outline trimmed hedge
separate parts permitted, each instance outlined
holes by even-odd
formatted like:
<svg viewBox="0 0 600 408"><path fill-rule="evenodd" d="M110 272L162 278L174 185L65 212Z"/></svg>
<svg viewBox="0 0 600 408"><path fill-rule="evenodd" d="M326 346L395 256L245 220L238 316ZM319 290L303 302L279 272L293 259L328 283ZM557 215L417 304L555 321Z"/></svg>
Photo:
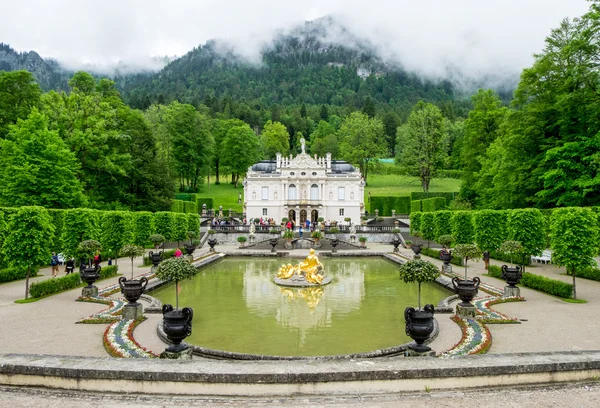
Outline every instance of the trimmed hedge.
<svg viewBox="0 0 600 408"><path fill-rule="evenodd" d="M430 241L434 241L436 237L435 236L435 218L433 213L429 212L424 212L421 217L421 221L420 225L422 237L425 240Z"/></svg>
<svg viewBox="0 0 600 408"><path fill-rule="evenodd" d="M410 215L410 234L414 236L416 232L421 232L421 222L422 214L424 213L418 212L412 212Z"/></svg>
<svg viewBox="0 0 600 408"><path fill-rule="evenodd" d="M435 240L439 242L439 237L445 235L452 235L452 225L451 221L452 217L452 211L439 211L434 214L434 232Z"/></svg>
<svg viewBox="0 0 600 408"><path fill-rule="evenodd" d="M600 269L594 268L585 268L576 272L576 277L581 278L597 281L600 281Z"/></svg>
<svg viewBox="0 0 600 408"><path fill-rule="evenodd" d="M184 209L184 204L185 202L181 200L172 200L172 204L171 209L172 212L181 213L185 212Z"/></svg>
<svg viewBox="0 0 600 408"><path fill-rule="evenodd" d="M531 256L526 254L513 254L511 259L511 255L502 252L496 251L490 251L490 259L500 260L506 262L511 262L520 265L531 266Z"/></svg>
<svg viewBox="0 0 600 408"><path fill-rule="evenodd" d="M200 219L199 215L197 213L193 214L187 214L188 222L187 232L188 231L194 231L199 233L200 229Z"/></svg>
<svg viewBox="0 0 600 408"><path fill-rule="evenodd" d="M100 279L98 280L101 280L113 277L118 275L118 265L113 265L109 266L105 266L101 268L100 273Z"/></svg>
<svg viewBox="0 0 600 408"><path fill-rule="evenodd" d="M411 201L411 214L415 212L422 212L422 200L413 200L415 201Z"/></svg>
<svg viewBox="0 0 600 408"><path fill-rule="evenodd" d="M474 236L473 213L469 211L459 211L457 212L453 212L452 223L452 236L454 237L457 244L471 244L474 240Z"/></svg>
<svg viewBox="0 0 600 408"><path fill-rule="evenodd" d="M427 256L429 256L439 260L440 258L439 253L441 253L437 250L429 248L423 247L421 251L421 253ZM452 255L452 259L451 259L450 263L459 266L463 266L461 258L454 255Z"/></svg>
<svg viewBox="0 0 600 408"><path fill-rule="evenodd" d="M0 269L0 283L15 281L21 279L25 279L27 274L27 269L13 268L7 268L5 269ZM37 276L38 269L36 268L31 270L30 277Z"/></svg>
<svg viewBox="0 0 600 408"><path fill-rule="evenodd" d="M520 283L523 286L563 298L571 298L573 293L573 285L568 283L525 272ZM488 275L502 280L502 272L501 267L494 265L489 265L488 270Z"/></svg>
<svg viewBox="0 0 600 408"><path fill-rule="evenodd" d="M434 192L436 193L431 192L427 193L423 192L411 192L411 200L421 200L436 197L444 197L446 200L446 206L450 205L450 202L455 198L458 193L456 192Z"/></svg>
<svg viewBox="0 0 600 408"><path fill-rule="evenodd" d="M195 202L182 201L184 205L184 211L185 213L189 213L198 214L198 210L197 205Z"/></svg>
<svg viewBox="0 0 600 408"><path fill-rule="evenodd" d="M194 202L196 201L196 197L197 195L193 193L176 193L175 196L175 200L179 200L183 201Z"/></svg>
<svg viewBox="0 0 600 408"><path fill-rule="evenodd" d="M370 209L373 214L377 208L379 211L379 216L392 216L392 210L395 210L397 214L409 214L411 211L411 203L410 196L372 196L370 200Z"/></svg>
<svg viewBox="0 0 600 408"><path fill-rule="evenodd" d="M145 247L148 244L150 235L152 235L154 230L153 218L153 214L150 212L137 212L133 214L132 227L133 244Z"/></svg>
<svg viewBox="0 0 600 408"><path fill-rule="evenodd" d="M446 208L446 202L444 198L442 197L433 197L435 198L431 198L422 200L422 211L425 212L433 212L443 210Z"/></svg>
<svg viewBox="0 0 600 408"><path fill-rule="evenodd" d="M206 204L206 210L210 210L214 208L213 199L212 197L200 197L196 194L196 202L199 213L201 213L203 204Z"/></svg>
<svg viewBox="0 0 600 408"><path fill-rule="evenodd" d="M553 295L564 298L572 298L573 292L573 285L568 283L525 272L521 280L521 284L526 287L544 292Z"/></svg>
<svg viewBox="0 0 600 408"><path fill-rule="evenodd" d="M80 275L77 273L73 273L68 275L57 278L50 279L39 282L31 283L29 292L31 297L37 298L72 289L77 288L81 283Z"/></svg>

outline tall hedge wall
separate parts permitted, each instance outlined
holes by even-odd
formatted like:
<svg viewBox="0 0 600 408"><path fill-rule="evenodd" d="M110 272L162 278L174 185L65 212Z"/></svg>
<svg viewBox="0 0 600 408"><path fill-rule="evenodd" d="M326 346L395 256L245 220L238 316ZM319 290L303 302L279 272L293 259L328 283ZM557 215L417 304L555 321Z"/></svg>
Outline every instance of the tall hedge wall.
<svg viewBox="0 0 600 408"><path fill-rule="evenodd" d="M469 211L458 211L453 213L452 222L452 234L457 244L464 244L473 243L475 234L474 232L473 217L473 212Z"/></svg>
<svg viewBox="0 0 600 408"><path fill-rule="evenodd" d="M422 200L413 200L415 201L411 201L411 213L418 212L422 212Z"/></svg>
<svg viewBox="0 0 600 408"><path fill-rule="evenodd" d="M487 210L483 210L474 212L475 237L475 241L481 250L494 251L498 250L502 243L507 240L507 211Z"/></svg>
<svg viewBox="0 0 600 408"><path fill-rule="evenodd" d="M438 241L440 236L445 235L452 235L452 211L439 211L434 213L434 232L435 240Z"/></svg>
<svg viewBox="0 0 600 408"><path fill-rule="evenodd" d="M392 216L392 210L396 210L396 214L409 214L411 211L411 204L409 196L372 196L370 200L370 208L372 213L374 213L376 209L379 210L379 216Z"/></svg>
<svg viewBox="0 0 600 408"><path fill-rule="evenodd" d="M519 241L523 247L524 253L529 255L538 254L545 248L546 236L544 229L545 222L544 217L539 209L516 209L508 211L507 226L508 239L512 240Z"/></svg>
<svg viewBox="0 0 600 408"><path fill-rule="evenodd" d="M454 192L431 192L427 193L423 192L411 192L411 200L421 200L436 197L444 197L446 200L446 206L449 206L451 201L453 200L458 193Z"/></svg>
<svg viewBox="0 0 600 408"><path fill-rule="evenodd" d="M172 204L171 209L172 212L181 213L185 212L184 207L185 201L179 200L172 200Z"/></svg>
<svg viewBox="0 0 600 408"><path fill-rule="evenodd" d="M187 239L188 223L188 218L187 214L181 213L174 213L173 236L173 241L184 241Z"/></svg>
<svg viewBox="0 0 600 408"><path fill-rule="evenodd" d="M193 193L176 193L175 196L175 200L187 201L191 202L195 202L196 200L197 195Z"/></svg>
<svg viewBox="0 0 600 408"><path fill-rule="evenodd" d="M145 247L149 242L148 237L154 233L153 213L149 212L137 212L133 214L132 227L133 238L132 239L134 244Z"/></svg>
<svg viewBox="0 0 600 408"><path fill-rule="evenodd" d="M410 215L410 234L414 236L416 232L417 233L421 233L421 218L423 213L419 212L412 212Z"/></svg>
<svg viewBox="0 0 600 408"><path fill-rule="evenodd" d="M441 197L433 197L435 198L423 199L422 202L422 212L433 212L443 210L446 208L446 202L445 198Z"/></svg>
<svg viewBox="0 0 600 408"><path fill-rule="evenodd" d="M434 213L430 212L423 212L421 218L420 229L421 227L422 238L426 240L431 241L435 240L435 217Z"/></svg>
<svg viewBox="0 0 600 408"><path fill-rule="evenodd" d="M199 213L201 213L203 204L206 204L206 209L209 210L214 209L213 198L209 197L201 197L195 196L197 197L196 202Z"/></svg>
<svg viewBox="0 0 600 408"><path fill-rule="evenodd" d="M188 223L187 231L192 231L199 232L200 228L200 218L198 214L190 214L192 213L188 214L187 213Z"/></svg>
<svg viewBox="0 0 600 408"><path fill-rule="evenodd" d="M192 202L184 201L184 212L190 214L190 213L197 214L198 214L198 210L197 205L195 202Z"/></svg>
<svg viewBox="0 0 600 408"><path fill-rule="evenodd" d="M99 227L97 230L99 212L95 210L81 208L64 210L64 222L61 237L63 253L68 257L75 256L77 247L81 241L93 239L100 242L100 232Z"/></svg>
<svg viewBox="0 0 600 408"><path fill-rule="evenodd" d="M174 224L174 217L176 213L170 212L155 212L153 218L155 233L158 234L163 235L167 241L175 241Z"/></svg>

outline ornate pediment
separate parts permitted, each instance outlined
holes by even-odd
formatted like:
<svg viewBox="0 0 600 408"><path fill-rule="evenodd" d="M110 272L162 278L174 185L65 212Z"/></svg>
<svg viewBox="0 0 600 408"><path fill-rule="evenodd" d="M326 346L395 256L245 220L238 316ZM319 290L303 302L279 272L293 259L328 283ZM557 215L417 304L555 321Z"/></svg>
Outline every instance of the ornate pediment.
<svg viewBox="0 0 600 408"><path fill-rule="evenodd" d="M301 153L297 155L297 156L290 160L288 168L309 169L317 169L321 167L316 160L309 155L305 153Z"/></svg>

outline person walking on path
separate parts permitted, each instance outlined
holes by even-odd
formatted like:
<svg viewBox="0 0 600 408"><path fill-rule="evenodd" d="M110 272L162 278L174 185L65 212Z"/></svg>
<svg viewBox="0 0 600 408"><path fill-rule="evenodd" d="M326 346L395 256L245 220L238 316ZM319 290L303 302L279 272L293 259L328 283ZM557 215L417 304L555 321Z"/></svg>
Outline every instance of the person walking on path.
<svg viewBox="0 0 600 408"><path fill-rule="evenodd" d="M489 250L488 252L487 250L482 253L482 256L484 263L485 270L487 271L489 266L490 257Z"/></svg>
<svg viewBox="0 0 600 408"><path fill-rule="evenodd" d="M302 238L303 236L303 229L301 225L299 228L299 237Z"/></svg>
<svg viewBox="0 0 600 408"><path fill-rule="evenodd" d="M59 261L58 257L55 252L52 252L51 261L50 265L51 263L52 278L54 278L58 275L59 271Z"/></svg>
<svg viewBox="0 0 600 408"><path fill-rule="evenodd" d="M65 267L65 271L67 275L73 272L75 267L75 263L74 258L69 258L66 262Z"/></svg>

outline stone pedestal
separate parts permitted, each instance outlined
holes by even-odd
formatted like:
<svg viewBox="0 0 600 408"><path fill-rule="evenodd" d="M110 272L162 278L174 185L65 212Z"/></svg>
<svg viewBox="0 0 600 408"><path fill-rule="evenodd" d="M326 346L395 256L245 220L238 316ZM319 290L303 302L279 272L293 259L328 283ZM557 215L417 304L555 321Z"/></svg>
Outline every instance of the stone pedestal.
<svg viewBox="0 0 600 408"><path fill-rule="evenodd" d="M394 247L393 252L394 254L398 254L399 253L399 249L398 247Z"/></svg>
<svg viewBox="0 0 600 408"><path fill-rule="evenodd" d="M424 352L418 352L409 348L405 351L404 356L407 357L434 357L436 356L436 352L432 350Z"/></svg>
<svg viewBox="0 0 600 408"><path fill-rule="evenodd" d="M475 306L471 304L468 306L464 306L460 304L458 304L456 310L459 317L467 319L474 319L476 315L476 310Z"/></svg>
<svg viewBox="0 0 600 408"><path fill-rule="evenodd" d="M207 213L206 209L202 209L202 217L207 217Z"/></svg>
<svg viewBox="0 0 600 408"><path fill-rule="evenodd" d="M249 244L254 244L255 242L255 235L251 234L250 236L249 234Z"/></svg>
<svg viewBox="0 0 600 408"><path fill-rule="evenodd" d="M413 259L414 260L420 260L421 258L420 254L414 254Z"/></svg>
<svg viewBox="0 0 600 408"><path fill-rule="evenodd" d="M193 349L190 347L186 347L186 348L180 351L174 352L168 351L166 350L161 353L159 357L161 359L167 359L186 360L190 360L192 359L192 355Z"/></svg>
<svg viewBox="0 0 600 408"><path fill-rule="evenodd" d="M133 305L129 304L126 304L123 308L122 312L122 316L123 320L136 320L142 317L143 317L143 308L141 304L137 303Z"/></svg>
<svg viewBox="0 0 600 408"><path fill-rule="evenodd" d="M442 267L442 272L446 274L452 274L452 268L451 264L443 264Z"/></svg>
<svg viewBox="0 0 600 408"><path fill-rule="evenodd" d="M98 288L95 286L90 287L92 288L84 287L82 290L82 297L97 297L98 295Z"/></svg>
<svg viewBox="0 0 600 408"><path fill-rule="evenodd" d="M505 286L504 289L504 297L520 297L520 288L515 286L514 287L510 286Z"/></svg>

